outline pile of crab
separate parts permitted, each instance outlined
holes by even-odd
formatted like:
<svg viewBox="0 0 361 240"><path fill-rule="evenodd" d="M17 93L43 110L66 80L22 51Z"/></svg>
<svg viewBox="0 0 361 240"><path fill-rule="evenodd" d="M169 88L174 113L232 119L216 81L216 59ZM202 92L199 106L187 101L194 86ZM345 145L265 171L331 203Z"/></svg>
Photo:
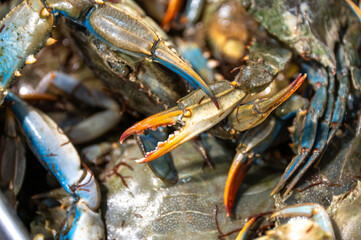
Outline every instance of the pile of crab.
<svg viewBox="0 0 361 240"><path fill-rule="evenodd" d="M361 229L356 208L360 205L360 124L361 58L359 47L361 43L361 11L351 0L315 1L256 0L188 1L130 0L11 0L0 5L0 83L1 121L4 125L0 142L0 232L10 239L117 239L218 239L350 239L357 239ZM34 157L53 175L47 177L51 188L62 187L51 191L39 190L30 181L37 173L24 162ZM37 216L23 217L22 206L31 203ZM32 198L21 196L23 184L34 189ZM26 227L13 211L17 209ZM135 140L126 138L135 134ZM25 153L28 148L34 155Z"/></svg>

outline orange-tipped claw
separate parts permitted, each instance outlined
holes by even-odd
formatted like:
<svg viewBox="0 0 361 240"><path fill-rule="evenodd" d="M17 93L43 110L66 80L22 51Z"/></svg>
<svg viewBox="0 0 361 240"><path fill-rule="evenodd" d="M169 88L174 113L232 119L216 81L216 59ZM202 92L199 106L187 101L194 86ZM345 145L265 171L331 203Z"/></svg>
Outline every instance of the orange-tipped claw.
<svg viewBox="0 0 361 240"><path fill-rule="evenodd" d="M282 90L274 96L265 101L261 101L258 105L258 110L261 112L270 112L272 111L280 105L292 95L302 84L307 77L307 73L302 76L302 74L298 74L298 75L294 81L288 86Z"/></svg>
<svg viewBox="0 0 361 240"><path fill-rule="evenodd" d="M239 106L229 117L232 127L239 131L243 131L256 126L264 121L271 112L293 94L303 82L307 75L301 76L301 73L291 84L270 98L262 100L258 100ZM271 133L274 125L269 123L275 122L270 120L266 125L266 127L260 136L255 135L251 135L252 129L249 133L252 137L245 142L248 144L247 151L237 151L237 155L233 161L230 169L228 175L224 192L224 203L229 217L230 216L238 189L250 167L251 167L253 159L249 159L247 152L251 150L252 146L254 147L267 141L266 139L272 137L267 133ZM247 134L243 136L248 136Z"/></svg>
<svg viewBox="0 0 361 240"><path fill-rule="evenodd" d="M233 161L228 174L224 192L224 202L227 212L227 216L231 216L232 214L231 213L236 195L239 188L251 165L253 159L245 157L243 154L237 154L237 155Z"/></svg>
<svg viewBox="0 0 361 240"><path fill-rule="evenodd" d="M128 137L133 134L140 134L144 132L145 130L150 129L154 129L158 127L170 125L174 125L177 122L178 116L182 114L184 112L181 110L177 110L176 108L172 108L168 110L158 113L147 118L135 124L126 130L121 136L119 141L121 143Z"/></svg>
<svg viewBox="0 0 361 240"><path fill-rule="evenodd" d="M121 136L120 143L131 134L139 134L148 129L156 129L156 127L173 125L177 122L182 125L181 129L170 135L166 141L158 144L155 150L147 153L144 158L137 161L139 163L149 162L169 152L185 142L214 126L226 117L244 98L248 93L232 85L227 81L219 81L214 84L210 85L210 89L214 94L215 98L211 97L202 90L198 90L194 91L178 101L178 106L173 108L149 117L127 129ZM301 85L306 76L306 75L299 77L288 87L284 89L273 97L269 99L256 103L252 103L251 107L246 107L241 112L246 120L247 125L244 130L257 125L263 121L269 113L286 99ZM216 97L220 106L215 107L214 102ZM259 113L265 109L266 113ZM256 120L257 124L254 123Z"/></svg>
<svg viewBox="0 0 361 240"><path fill-rule="evenodd" d="M273 96L269 98L261 100L256 100L252 102L244 104L240 106L234 111L230 114L229 119L231 127L239 131L244 131L248 129L256 126L263 122L268 116L271 112L286 100L298 89L306 78L307 74L302 75L300 73L295 80L289 85Z"/></svg>
<svg viewBox="0 0 361 240"><path fill-rule="evenodd" d="M161 126L170 126L176 124L177 121L182 123L182 117L190 115L190 110L185 109L184 111L179 109L176 107L166 111L153 115L134 125L125 131L120 138L120 143L131 134L139 134L148 129L155 129ZM150 152L146 153L144 158L136 161L138 163L142 163L149 162L158 158L174 149L183 143L189 140L194 137L191 133L188 128L181 129L168 136L167 140L163 142L159 142L155 150Z"/></svg>
<svg viewBox="0 0 361 240"><path fill-rule="evenodd" d="M220 81L210 86L212 91L217 98L221 108L216 108L213 101L203 90L196 90L178 101L178 106L163 112L151 116L132 126L123 133L120 139L121 142L131 134L139 134L148 129L154 129L160 126L168 125L173 125L177 122L182 125L180 129L169 136L169 138L164 142L159 143L155 150L147 153L144 158L137 161L139 163L149 162L165 154L174 149L183 143L193 138L197 135L207 130L225 118L240 102L246 95L246 94L243 90L237 89L227 81Z"/></svg>

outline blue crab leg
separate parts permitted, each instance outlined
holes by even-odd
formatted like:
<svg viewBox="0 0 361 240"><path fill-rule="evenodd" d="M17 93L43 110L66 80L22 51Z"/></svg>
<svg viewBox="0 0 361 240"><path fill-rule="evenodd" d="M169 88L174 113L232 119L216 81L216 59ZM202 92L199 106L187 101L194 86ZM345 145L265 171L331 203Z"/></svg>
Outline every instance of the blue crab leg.
<svg viewBox="0 0 361 240"><path fill-rule="evenodd" d="M229 115L228 119L232 128L238 131L244 131L248 129L256 126L263 122L267 117L268 115L285 101L296 91L306 78L308 74L299 74L295 80L287 87L283 89L272 97L263 99L257 99L253 101L243 104L238 107Z"/></svg>
<svg viewBox="0 0 361 240"><path fill-rule="evenodd" d="M331 239L335 239L335 237L331 221L325 209L321 206L317 204L313 203L307 203L303 204L293 205L276 212L269 217L272 218L278 218L283 217L281 218L296 217L302 217L312 218L314 222L315 222L320 225L322 229L328 233L334 238Z"/></svg>
<svg viewBox="0 0 361 240"><path fill-rule="evenodd" d="M81 151L82 156L84 156L84 160L91 163L95 165L100 165L106 162L107 161L103 156L107 154L111 153L116 150L118 150L119 145L116 143L104 142L88 146L82 149L82 153ZM113 160L112 157L111 160Z"/></svg>
<svg viewBox="0 0 361 240"><path fill-rule="evenodd" d="M44 1L47 6L43 5L43 1L38 0L25 1L8 14L0 24L0 50L1 48L0 61L1 65L0 72L2 75L0 87L4 89L8 88L14 75L24 64L36 61L33 55L44 46L53 26L54 20L54 15L48 12L48 7L55 14L59 13L85 26L95 36L118 50L137 57L145 57L158 62L182 76L194 86L202 88L218 108L218 103L210 89L197 73L170 47L168 42L160 37L162 33L158 33L144 21L142 21L132 14L114 5L100 1L96 4L91 1L84 1L80 0L68 1L66 5L62 0L50 0ZM29 61L29 56L32 57Z"/></svg>
<svg viewBox="0 0 361 240"><path fill-rule="evenodd" d="M9 87L15 71L20 70L25 63L31 63L34 59L30 59L37 51L43 47L53 27L53 17L46 9L40 0L30 0L28 1L24 1L10 12L0 23L0 88L5 89Z"/></svg>
<svg viewBox="0 0 361 240"><path fill-rule="evenodd" d="M88 205L84 201L80 200L74 204L73 204L72 208L68 214L68 219L73 219L73 221L67 221L60 233L61 233L60 240L76 239L92 239L96 240L105 238L104 233L104 226L101 218L99 213L95 212L91 209L89 209Z"/></svg>
<svg viewBox="0 0 361 240"><path fill-rule="evenodd" d="M337 74L339 82L338 96L337 97L334 111L331 123L331 128L332 128L328 138L327 143L329 143L341 125L342 121L346 108L346 99L349 91L348 72L348 71L344 69L338 74Z"/></svg>
<svg viewBox="0 0 361 240"><path fill-rule="evenodd" d="M8 93L4 101L9 105L9 109L13 112L20 124L26 137L26 139L31 149L46 169L52 172L64 189L71 195L81 198L87 205L91 209L97 209L100 204L100 191L92 173L89 171L80 170L80 159L76 150L67 137L51 119L41 112L33 108L11 93Z"/></svg>
<svg viewBox="0 0 361 240"><path fill-rule="evenodd" d="M210 86L220 103L221 109L216 109L209 98L202 92L198 90L191 93L178 101L178 106L168 110L149 117L135 124L126 130L120 138L120 142L132 134L139 134L150 128L155 129L160 126L174 125L178 122L182 125L180 129L171 134L165 142L158 143L157 148L153 151L147 153L143 159L137 160L138 164L151 161L167 153L180 145L212 127L226 117L244 98L247 94L244 90L237 88L226 81L219 81ZM278 106L294 93L303 82L307 75L301 76L299 75L291 84L279 92L274 96L268 99L261 100L242 105L237 111L238 115L236 115L241 117L242 121L238 122L238 131L244 130L256 126L265 120L270 113Z"/></svg>
<svg viewBox="0 0 361 240"><path fill-rule="evenodd" d="M168 31L172 22L179 13L184 1L185 0L170 0L169 2L168 0L168 5L163 19L161 25L162 28L166 31Z"/></svg>
<svg viewBox="0 0 361 240"><path fill-rule="evenodd" d="M153 161L147 163L156 176L157 176L164 181L170 183L176 183L178 180L178 176L177 171L174 166L172 157L171 157L170 153L167 153ZM166 133L162 129L158 129L155 131L146 131L145 134L140 135L136 136L137 142L145 156L148 151L149 152L156 148L159 141L166 141L167 137Z"/></svg>
<svg viewBox="0 0 361 240"><path fill-rule="evenodd" d="M318 128L317 134L315 142L315 146L313 147L312 154L307 161L300 171L299 171L290 184L289 183L284 194L287 195L292 189L309 168L316 160L320 158L324 151L327 146L327 140L329 135L331 120L334 108L335 100L334 96L335 86L335 82L334 75L329 71L329 80L328 95L327 104L324 116Z"/></svg>
<svg viewBox="0 0 361 240"><path fill-rule="evenodd" d="M341 125L346 108L346 100L349 93L349 73L348 68L349 68L348 64L345 59L345 54L344 50L342 46L341 45L338 49L338 56L337 54L338 62L339 66L338 67L337 78L339 82L339 86L335 107L334 112L332 118L331 124L331 128L332 128L328 138L327 143L329 143Z"/></svg>
<svg viewBox="0 0 361 240"><path fill-rule="evenodd" d="M273 117L269 117L260 125L256 127L245 132L242 136L236 150L237 151L229 171L228 174L224 192L224 203L227 211L227 215L230 216L238 189L248 171L253 164L256 159L254 155L259 154L263 152L272 144L279 134L282 125L281 121L280 121Z"/></svg>
<svg viewBox="0 0 361 240"><path fill-rule="evenodd" d="M106 109L85 119L79 123L64 130L69 138L70 138L73 144L78 144L90 141L95 139L114 128L119 122L121 120L122 114L117 103L102 92L94 89L89 89L71 76L60 72L51 72L45 75L35 90L36 93L45 93L50 83L60 90L74 97L80 101L92 107ZM107 118L107 122L103 120Z"/></svg>
<svg viewBox="0 0 361 240"><path fill-rule="evenodd" d="M275 194L282 189L286 182L294 173L299 167L310 153L315 142L317 131L318 120L322 117L326 105L327 97L327 93L326 89L327 83L327 72L323 68L317 69L309 68L308 71L310 81L318 88L309 108L305 124L304 131L298 155L294 157L282 176L280 181L272 192L271 195Z"/></svg>
<svg viewBox="0 0 361 240"><path fill-rule="evenodd" d="M240 185L249 169L257 158L255 155L261 154L276 141L280 139L280 133L285 120L289 119L295 115L300 108L304 108L307 103L304 99L298 95L292 95L289 99L276 109L273 115L276 115L268 118L260 125L252 129L247 130L242 136L236 150L237 151L229 171L224 192L224 202L228 215L231 215L231 211L233 206L236 194Z"/></svg>
<svg viewBox="0 0 361 240"><path fill-rule="evenodd" d="M183 143L193 138L197 135L210 128L227 116L242 100L247 94L245 91L237 89L227 81L220 81L210 86L214 93L215 93L221 107L220 109L215 108L210 98L201 91L197 90L178 100L178 106L172 108L149 117L132 126L125 131L120 138L120 142L132 134L138 134L149 128L154 129L161 126L173 125L180 122L186 126L179 131L177 131L170 135L168 140L159 144L155 150L147 154L144 159L137 161L140 162L148 162L153 160L172 150Z"/></svg>

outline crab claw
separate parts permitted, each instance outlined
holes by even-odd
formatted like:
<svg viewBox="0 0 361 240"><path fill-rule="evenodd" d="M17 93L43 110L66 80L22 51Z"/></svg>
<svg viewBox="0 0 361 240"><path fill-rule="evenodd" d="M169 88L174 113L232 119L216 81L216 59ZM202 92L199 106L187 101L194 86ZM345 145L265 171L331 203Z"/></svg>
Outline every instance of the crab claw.
<svg viewBox="0 0 361 240"><path fill-rule="evenodd" d="M148 129L155 129L161 126L171 126L177 123L181 123L181 128L170 135L165 142L160 142L154 151L146 153L144 158L136 161L139 163L143 163L151 161L169 152L199 134L207 130L215 125L225 118L244 98L248 94L243 90L235 87L227 81L220 81L209 86L215 95L221 108L219 109L214 106L212 101L203 91L199 90L194 91L178 101L178 106L149 117L137 123L126 130L120 138L120 142L132 134L140 134ZM242 115L246 120L247 127L244 130L255 126L262 122L270 113L273 110L290 96L302 83L307 75L300 77L300 74L297 79L287 87L270 99L257 102L241 111Z"/></svg>
<svg viewBox="0 0 361 240"><path fill-rule="evenodd" d="M143 132L147 129L155 129L161 126L170 126L180 122L181 128L170 135L166 141L159 143L155 150L147 153L143 159L136 161L139 163L149 162L167 153L187 141L193 138L197 135L207 130L219 122L229 114L242 100L246 95L245 91L236 88L227 81L220 81L209 86L215 95L221 108L219 109L214 106L212 101L203 91L199 90L194 91L178 101L178 106L149 117L137 123L125 131L120 138L120 143L131 134L139 134Z"/></svg>
<svg viewBox="0 0 361 240"><path fill-rule="evenodd" d="M258 125L264 121L272 111L280 105L292 95L301 85L306 78L307 74L302 75L300 73L295 80L289 85L273 96L269 98L263 99L258 99L254 101L241 105L232 112L228 118L232 128L238 131L244 131L248 129L252 128Z"/></svg>
<svg viewBox="0 0 361 240"><path fill-rule="evenodd" d="M267 122L263 125L253 128L263 122L272 111L282 103L296 91L308 75L304 74L302 78L300 73L297 78L288 86L270 98L262 100L257 100L240 106L235 110L232 113L229 118L232 127L239 131L243 131L253 127L241 138L239 147L237 147L237 152L231 166L228 174L224 192L224 203L227 211L227 215L230 216L238 189L239 189L240 185L255 159L250 156L263 151L269 146L278 134L278 130L280 127L274 119Z"/></svg>
<svg viewBox="0 0 361 240"><path fill-rule="evenodd" d="M228 217L230 216L233 207L237 192L244 178L251 167L257 158L256 155L261 154L276 140L282 127L283 123L274 117L272 116L267 118L263 123L256 127L248 130L240 137L239 143L236 149L236 153L228 174L226 183L224 191L224 204L226 208Z"/></svg>

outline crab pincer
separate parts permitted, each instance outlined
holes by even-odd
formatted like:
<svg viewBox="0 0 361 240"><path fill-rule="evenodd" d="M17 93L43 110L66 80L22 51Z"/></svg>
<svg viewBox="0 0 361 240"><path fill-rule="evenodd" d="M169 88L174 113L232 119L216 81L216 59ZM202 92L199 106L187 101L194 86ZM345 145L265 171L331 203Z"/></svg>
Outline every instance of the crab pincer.
<svg viewBox="0 0 361 240"><path fill-rule="evenodd" d="M272 97L260 100L260 99L241 105L229 116L229 121L231 122L231 126L238 131L243 131L256 126L263 122L267 118L269 114L287 99L297 90L307 76L306 74L301 77L300 73L297 78L288 86L283 89ZM239 187L252 163L252 160L242 157L235 157L230 168L227 179L224 194L224 202L228 215L231 215L231 211L234 203L235 197Z"/></svg>
<svg viewBox="0 0 361 240"><path fill-rule="evenodd" d="M143 132L147 129L155 129L162 126L171 126L180 123L182 127L169 136L165 142L159 143L155 150L147 153L143 159L137 161L138 163L149 162L169 152L185 142L191 139L197 135L210 128L227 116L240 102L247 94L242 90L238 90L227 81L220 81L209 86L211 89L218 101L220 109L216 108L211 100L203 91L197 90L178 100L178 106L156 114L149 117L137 123L126 130L122 135L120 139L120 142L132 134L139 134Z"/></svg>
<svg viewBox="0 0 361 240"><path fill-rule="evenodd" d="M169 152L192 138L214 126L226 117L233 111L237 112L237 118L241 117L242 120L238 119L236 124L232 124L236 130L241 131L256 126L266 119L269 114L292 94L302 83L306 77L300 75L290 85L271 98L252 102L244 104L235 109L247 95L247 92L239 87L233 85L227 81L220 81L209 86L219 102L220 109L216 109L211 100L203 91L197 90L178 100L178 106L172 108L149 117L137 123L126 130L120 138L120 142L132 134L140 134L148 129L155 129L161 126L172 126L179 122L180 128L170 135L165 142L160 142L154 151L148 152L143 159L137 160L138 163L143 163L151 161Z"/></svg>

